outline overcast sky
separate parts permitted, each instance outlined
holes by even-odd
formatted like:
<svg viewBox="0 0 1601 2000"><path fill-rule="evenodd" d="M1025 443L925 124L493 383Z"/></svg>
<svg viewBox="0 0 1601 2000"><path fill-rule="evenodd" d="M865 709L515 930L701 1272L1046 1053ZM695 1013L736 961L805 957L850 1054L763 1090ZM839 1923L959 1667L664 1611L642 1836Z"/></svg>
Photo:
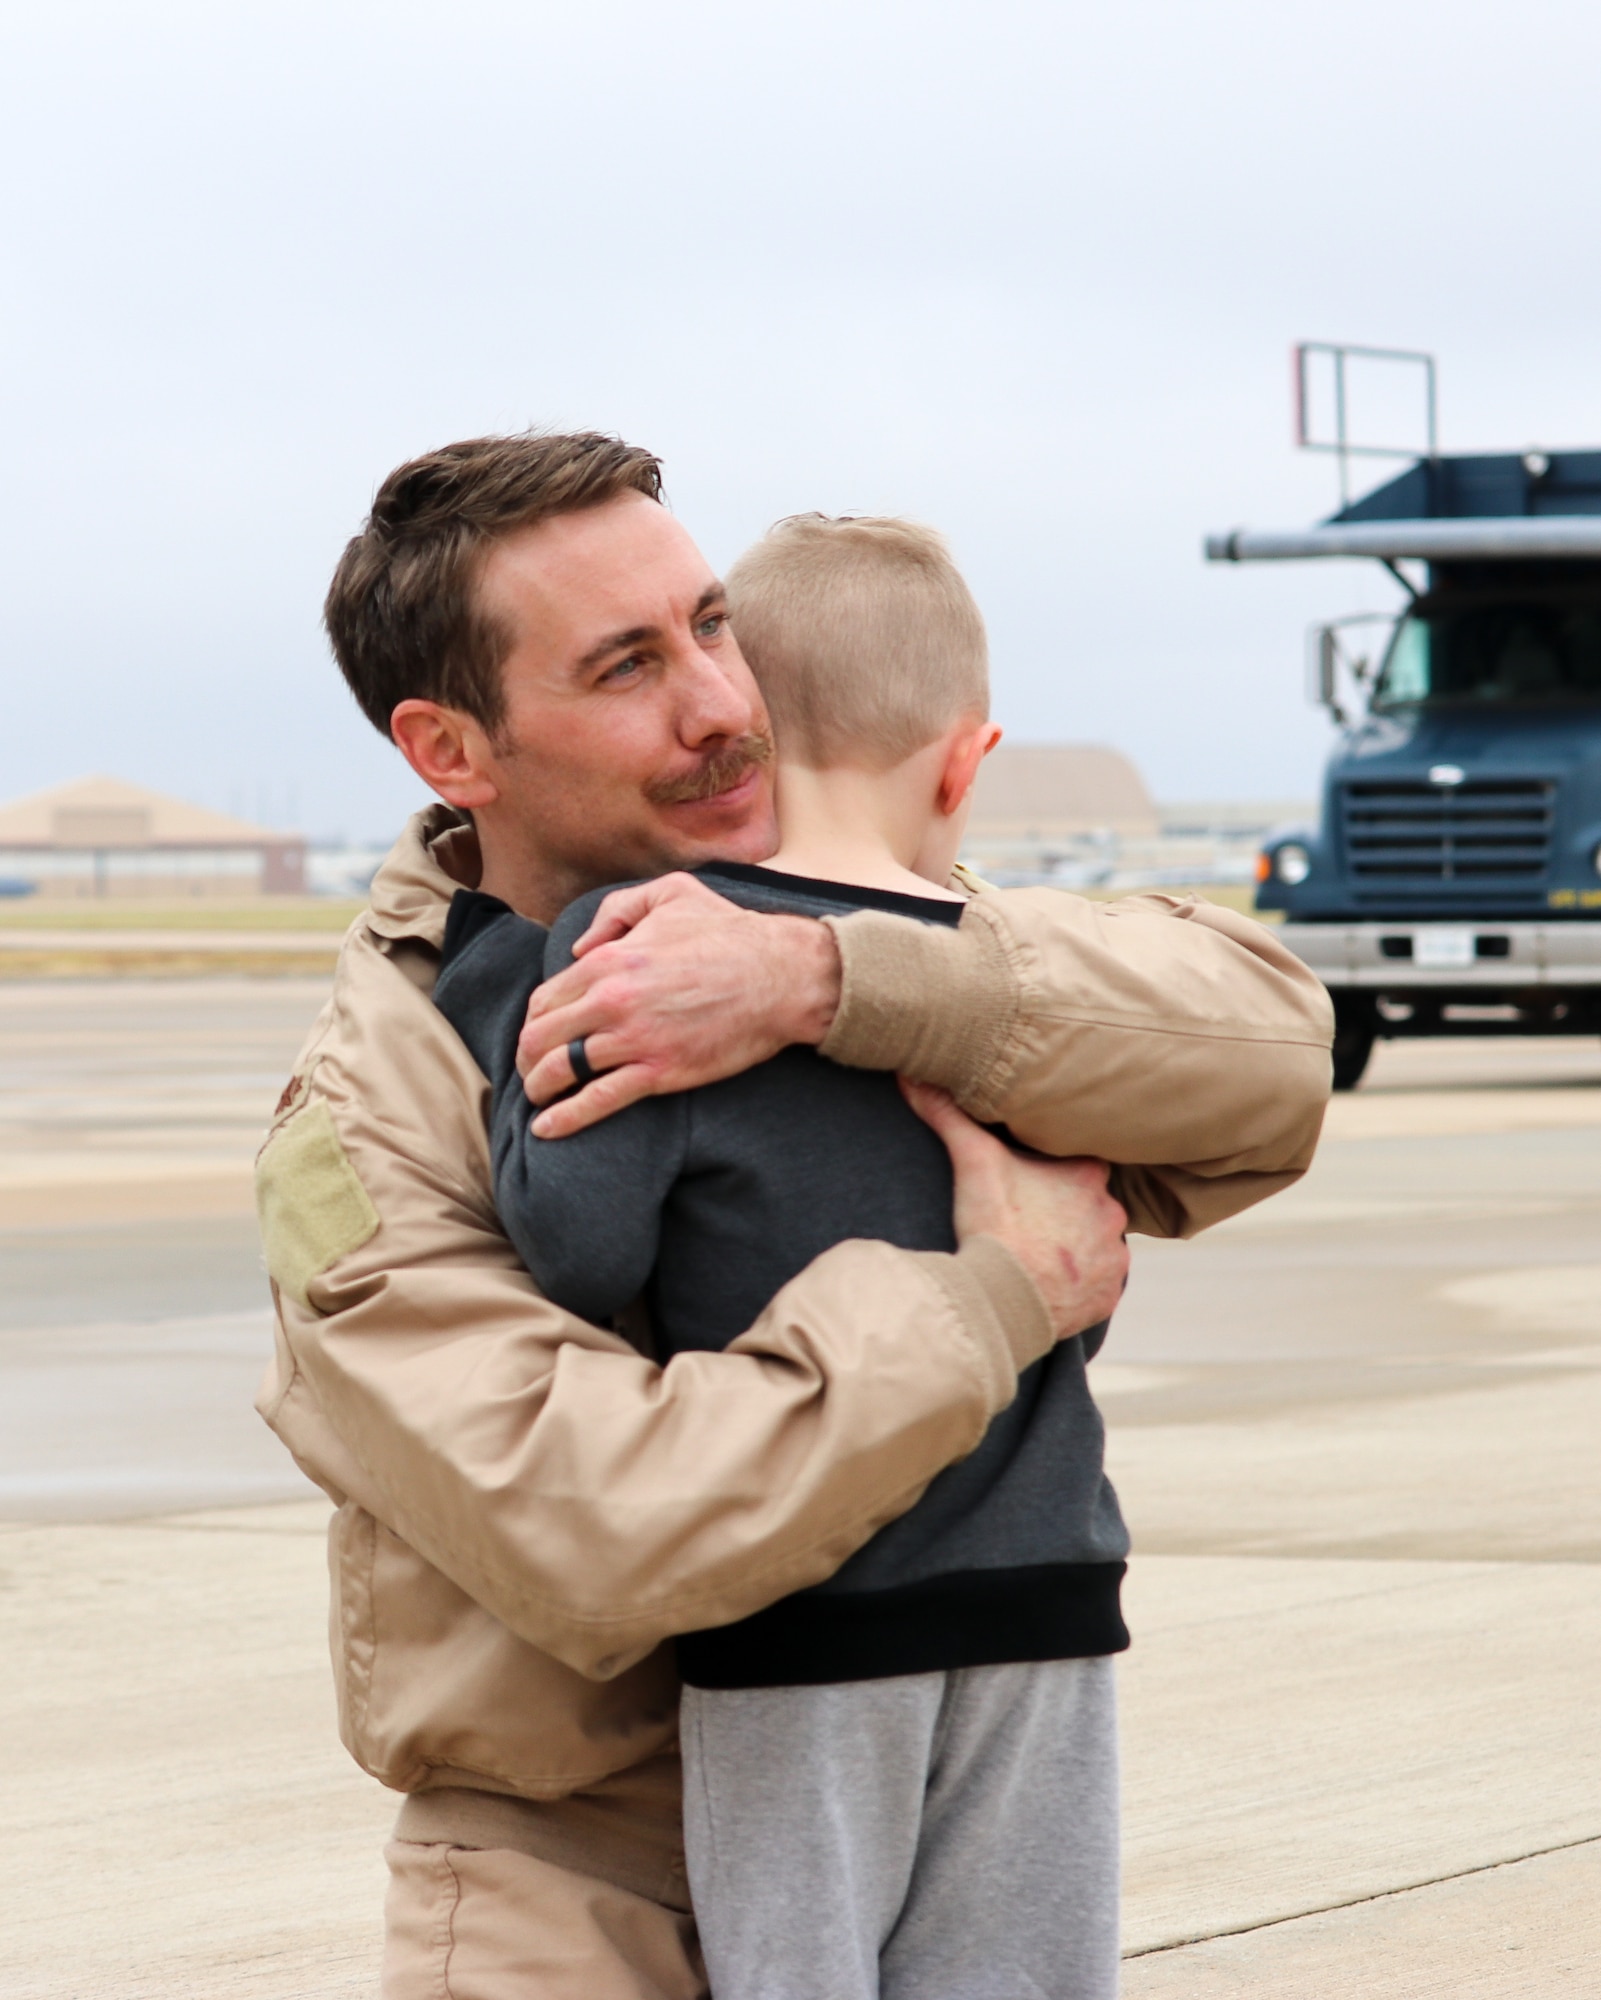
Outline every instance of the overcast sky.
<svg viewBox="0 0 1601 2000"><path fill-rule="evenodd" d="M467 0L18 5L0 23L2 533L0 799L98 769L322 835L388 836L420 789L349 703L317 624L328 572L383 473L404 456L459 436L535 423L613 428L664 455L673 505L720 566L775 517L802 509L904 511L946 529L990 620L999 718L1017 740L1105 741L1130 752L1165 799L1309 797L1328 731L1303 698L1303 628L1317 615L1390 604L1395 587L1362 566L1208 569L1198 553L1206 529L1310 522L1337 503L1333 463L1291 451L1287 351L1297 337L1434 348L1446 450L1601 443L1599 9L1580 0L1348 0L1336 10L1265 0L968 0L744 0Z"/></svg>

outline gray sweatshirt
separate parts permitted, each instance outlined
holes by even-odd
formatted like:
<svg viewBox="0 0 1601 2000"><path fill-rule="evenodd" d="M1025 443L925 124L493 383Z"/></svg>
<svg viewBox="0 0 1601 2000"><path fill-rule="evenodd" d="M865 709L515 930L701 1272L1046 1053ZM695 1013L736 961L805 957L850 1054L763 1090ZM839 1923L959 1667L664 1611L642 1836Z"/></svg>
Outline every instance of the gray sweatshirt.
<svg viewBox="0 0 1601 2000"><path fill-rule="evenodd" d="M877 1238L914 1250L954 1250L951 1168L943 1145L903 1101L893 1075L836 1066L810 1048L794 1047L741 1075L690 1092L649 1098L566 1140L537 1140L513 1057L528 998L538 982L564 968L606 890L579 899L546 932L490 897L463 890L452 905L435 999L488 1076L497 1207L508 1234L542 1291L561 1306L603 1324L644 1296L662 1362L684 1349L721 1349L748 1327L779 1289L822 1252L849 1238ZM1017 1395L970 1456L939 1475L912 1509L883 1529L830 1579L734 1624L679 1638L679 1665L686 1681L711 1688L852 1680L998 1662L1088 1656L1128 1645L1118 1603L1128 1539L1103 1464L1103 1432L1084 1369L1106 1334L1104 1325L1060 1345L1020 1376ZM872 907L924 922L959 922L962 905L798 878L736 863L700 870L706 884L745 908L818 916Z"/></svg>

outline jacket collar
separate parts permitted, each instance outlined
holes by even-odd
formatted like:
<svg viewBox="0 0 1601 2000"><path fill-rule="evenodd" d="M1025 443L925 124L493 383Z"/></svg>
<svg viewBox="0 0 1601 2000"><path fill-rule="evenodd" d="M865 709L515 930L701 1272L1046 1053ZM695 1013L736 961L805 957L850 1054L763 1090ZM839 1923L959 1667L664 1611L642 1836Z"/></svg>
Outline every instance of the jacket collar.
<svg viewBox="0 0 1601 2000"><path fill-rule="evenodd" d="M468 815L439 802L413 815L371 883L367 927L379 936L391 940L414 939L441 950L450 903L458 888L476 886L482 868L476 834Z"/></svg>

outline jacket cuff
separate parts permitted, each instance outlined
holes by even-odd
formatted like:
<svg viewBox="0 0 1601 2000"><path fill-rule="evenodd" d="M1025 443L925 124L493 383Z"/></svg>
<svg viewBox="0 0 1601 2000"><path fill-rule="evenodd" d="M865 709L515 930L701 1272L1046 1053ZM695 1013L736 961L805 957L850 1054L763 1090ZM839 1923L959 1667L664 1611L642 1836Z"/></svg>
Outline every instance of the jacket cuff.
<svg viewBox="0 0 1601 2000"><path fill-rule="evenodd" d="M895 1071L944 1088L960 1101L984 1100L1000 1066L1014 1053L1022 1005L1022 979L1010 938L975 899L955 929L869 911L823 920L836 936L843 975L840 1004L820 1052L846 1066Z"/></svg>
<svg viewBox="0 0 1601 2000"><path fill-rule="evenodd" d="M912 1254L945 1290L959 1323L969 1337L983 1377L992 1417L1015 1400L1017 1377L1051 1350L1056 1340L1041 1293L1020 1261L998 1238L977 1234L966 1241L955 1255L925 1252Z"/></svg>

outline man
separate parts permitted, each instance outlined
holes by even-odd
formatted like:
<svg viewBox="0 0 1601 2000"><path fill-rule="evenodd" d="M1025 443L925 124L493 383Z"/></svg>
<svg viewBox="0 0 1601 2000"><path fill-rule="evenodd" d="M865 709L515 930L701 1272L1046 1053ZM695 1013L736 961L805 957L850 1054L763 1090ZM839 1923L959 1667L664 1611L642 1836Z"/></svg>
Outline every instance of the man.
<svg viewBox="0 0 1601 2000"><path fill-rule="evenodd" d="M679 1998L703 1992L682 1876L670 1636L736 1620L826 1577L978 1440L1034 1360L1110 1311L1126 1270L1122 1226L1183 1235L1261 1198L1305 1171L1328 1088L1329 1011L1320 986L1258 926L1194 903L1151 898L1102 909L1050 891L984 896L938 931L870 911L825 922L742 911L670 871L708 859L760 860L774 848L766 719L703 558L660 504L656 461L611 439L483 439L428 455L387 479L329 592L328 629L356 698L445 803L417 817L378 876L260 1159L260 1207L280 1326L262 1413L333 1499L334 1646L343 1739L365 1769L407 1794L392 1847L385 1996ZM544 1133L569 1133L647 1092L694 1088L803 1042L842 1062L916 1076L1046 1153L1116 1159L1115 1201L1099 1164L1021 1158L952 1112L958 1252L951 1256L847 1242L816 1260L727 1351L648 1360L648 1329L596 1329L542 1301L496 1224L484 1118L485 1079L428 999L451 894L469 884L542 922L588 887L629 876L661 878L612 900L587 954L536 996L521 1053Z"/></svg>

